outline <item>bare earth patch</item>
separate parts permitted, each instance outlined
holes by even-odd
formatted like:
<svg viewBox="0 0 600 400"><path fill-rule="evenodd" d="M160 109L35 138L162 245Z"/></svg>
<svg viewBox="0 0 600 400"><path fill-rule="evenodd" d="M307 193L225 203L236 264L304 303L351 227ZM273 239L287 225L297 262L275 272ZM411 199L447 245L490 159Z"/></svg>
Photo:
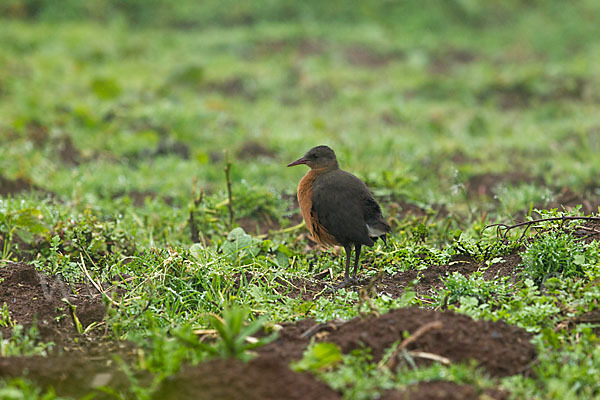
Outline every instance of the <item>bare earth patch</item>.
<svg viewBox="0 0 600 400"><path fill-rule="evenodd" d="M187 366L175 376L167 379L153 398L158 399L188 399L225 400L234 399L257 400L269 400L338 399L342 397L326 384L318 381L308 373L297 373L291 370L286 362L278 357L260 357L246 363L233 359L219 359L210 361L194 366Z"/></svg>
<svg viewBox="0 0 600 400"><path fill-rule="evenodd" d="M530 342L531 335L522 329L502 322L476 321L467 316L447 311L442 312L417 308L404 308L393 310L379 317L355 318L345 323L321 324L314 330L314 324L304 321L285 327L278 340L260 349L260 354L276 355L289 360L298 359L302 351L309 343L311 334L319 341L334 342L346 353L364 347L370 347L374 362L379 361L387 348L397 341L403 339L404 332L411 334L428 323L436 321L441 322L441 328L432 330L420 336L408 346L406 350L424 352L447 358L452 362L468 362L473 359L492 376L506 376L528 372L536 354L534 347ZM417 359L417 364L424 364L428 362Z"/></svg>
<svg viewBox="0 0 600 400"><path fill-rule="evenodd" d="M504 400L509 398L509 394L498 390L487 389L480 393L472 386L465 384L458 384L446 381L431 381L429 382L421 382L418 384L409 386L406 390L400 391L389 391L384 393L380 399L383 400L478 400L482 399L495 400Z"/></svg>
<svg viewBox="0 0 600 400"><path fill-rule="evenodd" d="M99 293L94 293L86 287L73 288L57 277L51 277L38 272L32 265L24 263L9 263L5 268L0 268L0 278L3 282L0 286L0 306L6 302L12 322L28 327L35 321L40 332L41 340L45 342L52 341L63 346L68 346L78 334L72 316L64 299L76 307L76 314L84 329L93 322L99 322L103 320L105 312L105 307ZM0 331L4 337L10 337L11 328L3 327Z"/></svg>
<svg viewBox="0 0 600 400"><path fill-rule="evenodd" d="M277 340L259 349L257 358L246 364L236 360L213 360L194 366L185 366L179 373L163 382L155 398L167 399L176 398L225 399L238 398L242 392L245 399L301 399L305 398L336 399L341 397L326 385L307 374L296 373L288 368L290 360L299 360L311 339L336 343L345 352L368 346L376 363L393 343L433 321L441 322L441 326L420 336L408 346L406 350L425 352L447 358L451 362L468 362L473 359L492 376L503 376L526 373L535 357L535 350L529 341L530 335L521 329L501 322L475 321L465 315L415 308L396 309L384 315L318 324L309 319L284 325ZM100 322L104 317L104 306L99 295L84 287L72 287L60 280L43 275L26 263L11 263L0 270L0 302L6 302L12 319L19 324L30 325L36 320L43 341L53 340L58 346L46 357L0 357L0 376L6 378L24 376L44 387L53 387L59 395L80 396L86 393L95 393L97 398L107 398L100 388L106 385L129 394L129 381L114 359L114 355L131 362L136 359L135 346L129 343L117 343L103 339L99 332L84 336L77 334L72 317L64 306L63 298L77 306L77 314L84 327L93 322ZM311 291L322 290L320 282L298 281L293 283L292 295L302 296ZM149 382L150 376L143 373L138 379L140 383ZM9 337L11 331L3 327L3 337ZM473 266L472 260L464 260L464 266ZM432 361L416 359L418 364L426 364Z"/></svg>
<svg viewBox="0 0 600 400"><path fill-rule="evenodd" d="M39 341L55 343L47 356L17 357L0 357L0 378L25 377L45 388L52 387L60 395L79 397L83 394L94 391L97 399L106 398L97 388L108 385L117 389L128 389L129 380L117 366L113 356L117 353L121 359L128 359L134 356L131 344L104 341L99 331L92 331L84 336L78 333L72 316L63 298L76 307L76 314L84 329L94 322L101 322L105 314L105 307L99 294L82 285L73 287L58 278L45 275L35 270L33 266L25 263L11 263L0 269L0 305L6 303L12 321L16 324L21 324L27 329L35 323L39 330ZM12 336L12 328L3 326L0 330L3 338L7 339Z"/></svg>

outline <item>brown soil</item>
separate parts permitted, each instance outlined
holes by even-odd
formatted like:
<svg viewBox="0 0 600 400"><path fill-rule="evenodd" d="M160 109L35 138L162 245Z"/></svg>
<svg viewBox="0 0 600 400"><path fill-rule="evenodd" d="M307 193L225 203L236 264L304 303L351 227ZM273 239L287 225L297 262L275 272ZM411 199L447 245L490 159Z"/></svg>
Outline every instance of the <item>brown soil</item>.
<svg viewBox="0 0 600 400"><path fill-rule="evenodd" d="M548 77L544 78L544 90L540 90L536 88L528 82L497 83L492 85L479 93L478 98L483 101L493 100L503 109L514 109L528 107L549 102L556 102L561 100L574 101L584 101L593 100L593 94L590 89L590 84L580 77L570 76L560 76L558 77Z"/></svg>
<svg viewBox="0 0 600 400"><path fill-rule="evenodd" d="M560 210L564 207L568 211L573 210L577 205L582 205L581 211L586 214L598 213L600 205L600 198L597 194L589 193L576 193L567 187L563 187L558 193L555 200L545 205L537 206L533 208L544 209L549 209L556 208Z"/></svg>
<svg viewBox="0 0 600 400"><path fill-rule="evenodd" d="M535 204L532 209L548 210L553 209L570 211L574 210L577 206L581 206L580 212L586 215L594 214L598 215L600 204L600 197L591 190L580 193L576 193L569 188L564 187L556 190L555 200L544 204ZM520 222L524 221L530 210L524 210L513 215L512 217L514 222ZM539 216L535 211L531 214L533 218L538 218Z"/></svg>
<svg viewBox="0 0 600 400"><path fill-rule="evenodd" d="M282 228L278 221L272 218L268 215L260 215L251 217L249 216L238 218L236 219L236 223L248 233L252 235L261 234L267 234L271 231L276 231ZM294 226L301 223L303 220L299 211L299 207L296 195L292 195L283 193L280 196L281 201L286 202L288 205L286 213L281 218L289 222L283 226ZM302 235L305 230L299 230Z"/></svg>
<svg viewBox="0 0 600 400"><path fill-rule="evenodd" d="M0 278L3 282L0 286L0 306L6 302L12 321L29 328L35 320L43 342L52 341L63 346L71 346L73 338L78 336L76 328L68 307L62 299L66 299L73 305L77 307L76 314L84 329L93 322L99 322L103 320L105 312L105 307L100 296L95 289L91 290L82 285L78 288L73 288L57 277L51 277L37 272L32 265L24 263L9 263L5 268L0 268ZM11 329L3 326L0 330L4 337L10 337Z"/></svg>
<svg viewBox="0 0 600 400"><path fill-rule="evenodd" d="M245 141L237 153L237 157L242 160L246 160L260 158L268 158L270 159L275 157L275 152L264 145L258 142L253 140Z"/></svg>
<svg viewBox="0 0 600 400"><path fill-rule="evenodd" d="M147 148L140 151L132 152L126 154L123 156L131 162L136 162L142 160L154 159L154 158L162 156L174 156L186 160L190 158L190 147L184 142L163 136L157 144L155 148Z"/></svg>
<svg viewBox="0 0 600 400"><path fill-rule="evenodd" d="M78 165L80 162L82 157L80 152L75 146L70 136L66 135L56 139L55 143L56 149L60 158L61 162L65 164L65 165L74 166Z"/></svg>
<svg viewBox="0 0 600 400"><path fill-rule="evenodd" d="M462 49L457 49L449 48L435 53L431 56L429 69L431 73L438 74L446 74L452 71L456 67L462 65L471 63L477 60L477 55L470 51Z"/></svg>
<svg viewBox="0 0 600 400"><path fill-rule="evenodd" d="M395 390L386 392L382 395L381 400L478 400L482 399L493 400L506 400L510 397L507 392L491 389L487 389L480 393L472 386L465 384L458 384L446 381L431 381L429 382L421 382L418 384L409 386L406 390L400 391Z"/></svg>
<svg viewBox="0 0 600 400"><path fill-rule="evenodd" d="M376 279L373 288L378 294L385 294L393 298L400 298L409 287L416 292L417 296L424 297L435 295L439 290L444 288L443 278L455 272L468 276L474 272L481 270L484 279L491 280L508 276L510 282L515 282L518 278L519 266L522 260L519 253L502 256L502 261L493 264L489 267L467 255L455 255L448 264L431 266L423 270L410 270L399 272L393 275L386 274L378 278L367 278L360 281L356 286L351 286L351 290L357 291L371 284L371 280ZM289 281L283 281L279 282L284 289L280 293L292 298L301 298L306 301L313 301L317 296L329 294L323 292L333 281L327 270L315 271L314 279L296 278ZM367 265L368 261L363 261L363 268ZM303 236L302 240L307 242L308 238Z"/></svg>
<svg viewBox="0 0 600 400"><path fill-rule="evenodd" d="M289 292L285 293L288 297L295 298L301 298L306 301L310 301L314 299L317 295L323 292L327 287L326 281L304 279L302 278L297 278L287 282L281 282L283 286L289 288ZM326 278L329 276L327 274Z"/></svg>
<svg viewBox="0 0 600 400"><path fill-rule="evenodd" d="M402 220L405 218L410 216L421 217L428 215L428 211L416 205L400 199L394 199L389 202L388 208L390 217L394 217L398 220ZM433 212L441 213L445 213L443 207L439 207L439 208Z"/></svg>
<svg viewBox="0 0 600 400"><path fill-rule="evenodd" d="M399 51L389 52L377 51L370 47L360 44L355 44L346 48L345 51L346 60L352 65L360 67L370 68L377 67L382 67L394 60L399 60L404 58L405 54Z"/></svg>
<svg viewBox="0 0 600 400"><path fill-rule="evenodd" d="M465 183L465 187L470 197L483 197L481 196L493 197L496 193L497 188L501 185L507 185L512 186L524 183L542 183L540 179L534 178L523 172L517 171L512 172L500 173L486 173L472 176Z"/></svg>
<svg viewBox="0 0 600 400"><path fill-rule="evenodd" d="M438 321L442 323L442 328L428 331L407 346L407 350L431 353L447 358L452 362L468 362L473 359L492 376L506 376L528 372L536 355L534 347L530 342L531 334L518 327L511 326L503 322L476 321L467 316L447 311L441 312L417 308L403 308L394 310L379 317L356 318L344 323L322 324L311 333L317 340L336 343L345 353L364 347L370 347L374 362L379 361L384 353L394 342L403 338L403 332L412 333L429 322ZM309 320L304 320L295 325L285 327L281 333L280 338L259 350L260 354L273 355L290 360L299 358L311 335L305 334L311 326ZM421 359L415 359L417 363L422 364Z"/></svg>
<svg viewBox="0 0 600 400"><path fill-rule="evenodd" d="M12 321L28 329L34 322L38 328L41 342L51 342L55 344L46 357L39 356L27 357L0 357L0 377L26 377L44 387L52 386L59 395L79 397L97 387L107 385L116 388L128 389L129 385L128 380L116 365L112 354L118 354L123 360L132 357L131 345L106 342L101 339L101 332L94 330L84 336L78 333L73 319L66 304L62 301L63 297L76 307L76 314L84 329L94 322L100 322L104 319L105 307L100 296L94 288L89 288L83 285L71 286L58 278L45 275L35 270L30 264L21 263L11 263L0 269L0 306L6 303ZM12 337L12 329L8 327L1 327L0 332L5 339ZM97 398L107 398L98 392Z"/></svg>
<svg viewBox="0 0 600 400"><path fill-rule="evenodd" d="M281 294L291 298L301 298L306 301L311 301L327 287L326 281L312 280L298 277L287 280L279 278L275 280L278 285L275 289ZM267 284L266 279L263 277L255 275L248 271L244 271L246 272L234 274L232 278L234 287L237 289L242 285L246 285L253 282L259 284Z"/></svg>
<svg viewBox="0 0 600 400"><path fill-rule="evenodd" d="M242 217L235 220L237 224L244 229L244 231L251 235L266 234L270 231L275 231L280 229L280 226L277 220L275 220L266 216L257 217Z"/></svg>
<svg viewBox="0 0 600 400"><path fill-rule="evenodd" d="M48 139L49 137L49 131L48 127L39 121L35 120L27 122L26 129L25 127L27 136L33 143L36 148L42 148Z"/></svg>
<svg viewBox="0 0 600 400"><path fill-rule="evenodd" d="M400 297L409 286L416 292L418 296L427 296L435 294L438 290L444 287L443 278L450 274L457 272L467 276L476 271L486 268L486 265L478 262L469 256L461 255L456 255L447 265L433 266L421 271L411 270L400 272L392 276L388 275L384 276L381 281L376 284L377 291L385 293L393 298ZM519 254L513 254L503 257L503 261L494 264L487 268L483 273L483 277L490 280L499 277L509 276L514 280L518 267L521 262L521 258Z"/></svg>
<svg viewBox="0 0 600 400"><path fill-rule="evenodd" d="M30 182L24 179L20 178L14 179L14 180L6 178L0 175L0 196L5 196L19 193L23 192L34 191L39 191L47 193L45 190Z"/></svg>
<svg viewBox="0 0 600 400"><path fill-rule="evenodd" d="M206 91L218 93L227 97L240 97L253 102L257 97L256 90L249 83L247 78L239 76L235 76L219 81L209 81L203 86Z"/></svg>
<svg viewBox="0 0 600 400"><path fill-rule="evenodd" d="M100 343L98 344L90 344L85 348L59 354L52 354L46 357L39 356L25 357L0 357L0 377L12 378L25 377L35 382L40 386L47 389L52 387L58 395L79 398L90 392L95 394L94 399L114 399L114 397L98 390L103 386L108 386L125 394L129 387L129 381L112 356L118 354L119 358L130 361L135 355L129 344L121 347ZM141 382L150 382L150 377L146 374L137 376Z"/></svg>
<svg viewBox="0 0 600 400"><path fill-rule="evenodd" d="M221 359L209 361L195 366L188 366L175 376L167 379L153 398L158 399L187 399L226 400L235 399L254 400L335 399L341 399L341 396L334 391L326 384L318 381L309 374L293 372L285 361L275 356L257 358L247 363L232 359L226 360Z"/></svg>
<svg viewBox="0 0 600 400"><path fill-rule="evenodd" d="M162 139L158 144L155 150L149 157L152 158L157 156L174 155L186 160L190 158L190 150L188 145L180 141L166 139Z"/></svg>

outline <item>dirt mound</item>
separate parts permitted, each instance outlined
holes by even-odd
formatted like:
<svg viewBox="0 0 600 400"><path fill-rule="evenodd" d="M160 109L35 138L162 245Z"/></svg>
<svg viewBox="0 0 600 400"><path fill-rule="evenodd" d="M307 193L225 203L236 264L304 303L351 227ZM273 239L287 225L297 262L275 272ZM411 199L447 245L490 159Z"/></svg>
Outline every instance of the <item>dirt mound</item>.
<svg viewBox="0 0 600 400"><path fill-rule="evenodd" d="M164 381L159 390L153 398L158 399L195 399L228 400L240 399L249 400L256 400L333 399L338 399L342 397L324 383L318 381L309 374L293 372L285 361L277 357L259 357L247 363L232 359L221 359L205 362L193 367L186 367L177 375Z"/></svg>
<svg viewBox="0 0 600 400"><path fill-rule="evenodd" d="M375 361L380 360L386 348L403 337L403 331L413 333L419 328L432 321L440 321L443 327L433 330L421 336L408 346L408 350L416 350L443 356L454 362L466 362L471 359L476 360L493 376L505 376L521 373L529 368L529 364L535 356L535 349L528 339L532 336L520 328L509 325L503 322L476 321L467 316L448 311L440 312L415 308L405 308L392 311L378 318L354 319L343 325L329 335L325 340L338 344L345 353L365 346L370 347Z"/></svg>
<svg viewBox="0 0 600 400"><path fill-rule="evenodd" d="M127 389L130 385L127 377L116 367L113 355L117 353L122 360L132 357L131 344L111 343L100 340L100 334L93 331L84 336L78 333L70 308L63 298L76 308L75 314L84 329L94 322L102 321L105 314L105 307L99 293L93 288L88 288L83 285L69 285L57 277L51 277L36 271L32 265L20 262L9 264L0 270L0 306L6 304L9 311L11 321L15 324L20 324L27 328L35 324L39 331L41 342L55 342L54 350L46 357L39 356L27 357L0 357L0 377L26 377L46 388L51 386L60 395L79 397L101 386L109 385L113 388ZM0 331L5 339L12 336L12 328L3 326ZM102 392L96 391L96 398L108 398Z"/></svg>
<svg viewBox="0 0 600 400"><path fill-rule="evenodd" d="M36 271L32 265L20 262L9 264L0 270L0 307L6 302L12 322L28 327L35 323L39 329L42 341L53 341L58 344L66 344L72 342L72 338L78 336L76 326L65 299L71 304L77 307L75 312L84 329L93 322L103 321L105 311L105 307L99 294L83 286L74 288L58 278L45 275ZM10 337L12 328L2 327L0 331L4 337Z"/></svg>
<svg viewBox="0 0 600 400"><path fill-rule="evenodd" d="M374 362L379 361L385 352L394 342L403 338L404 331L412 334L417 330L430 322L439 321L442 328L430 330L417 338L405 349L433 354L447 358L452 362L467 362L474 359L492 376L506 376L522 373L529 370L530 365L536 354L533 346L530 342L531 334L518 327L511 326L503 322L476 321L467 316L454 313L449 311L441 312L416 308L403 308L391 311L379 317L356 318L344 323L321 324L314 329L309 328L300 333L309 323L302 321L300 326L289 326L284 328L279 339L261 349L261 354L274 354L283 358L297 359L303 348L308 344L310 336L315 336L317 340L336 343L345 353L364 347L370 347ZM416 359L418 364L422 360Z"/></svg>
<svg viewBox="0 0 600 400"><path fill-rule="evenodd" d="M101 391L100 387L107 386L115 390L127 391L130 385L127 376L122 372L113 358L113 354L118 354L120 358L126 360L131 358L134 354L129 345L123 344L121 348L111 344L98 343L87 348L83 351L75 351L59 355L24 357L14 357L0 358L0 377L26 377L46 389L52 387L59 396L71 396L77 398L82 398L84 394L94 393L94 399L114 399L114 397ZM141 383L151 381L148 373L143 376L135 376Z"/></svg>
<svg viewBox="0 0 600 400"><path fill-rule="evenodd" d="M432 381L430 382L420 382L419 384L410 386L405 391L389 391L384 393L380 399L383 400L478 400L484 398L490 400L504 400L509 398L508 393L497 390L487 389L482 393L478 393L474 387L464 384L458 384L446 381Z"/></svg>

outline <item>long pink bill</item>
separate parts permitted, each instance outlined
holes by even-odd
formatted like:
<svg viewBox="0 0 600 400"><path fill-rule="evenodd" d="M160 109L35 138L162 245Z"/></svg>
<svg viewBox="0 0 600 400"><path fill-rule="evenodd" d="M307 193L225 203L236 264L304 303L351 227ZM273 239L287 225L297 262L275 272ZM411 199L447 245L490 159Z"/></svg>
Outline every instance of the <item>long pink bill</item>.
<svg viewBox="0 0 600 400"><path fill-rule="evenodd" d="M302 157L297 160L293 162L288 164L287 167L295 166L297 165L306 164L308 160L306 158Z"/></svg>

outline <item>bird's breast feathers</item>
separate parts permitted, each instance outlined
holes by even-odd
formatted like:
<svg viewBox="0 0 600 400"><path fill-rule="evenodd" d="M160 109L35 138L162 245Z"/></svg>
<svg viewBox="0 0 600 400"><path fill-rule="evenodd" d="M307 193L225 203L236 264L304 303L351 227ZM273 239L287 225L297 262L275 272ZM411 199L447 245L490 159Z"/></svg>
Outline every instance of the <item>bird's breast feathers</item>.
<svg viewBox="0 0 600 400"><path fill-rule="evenodd" d="M315 241L323 245L339 245L338 241L330 234L328 233L327 229L320 224L318 218L313 209L313 192L314 182L318 174L313 170L309 170L299 183L297 195L302 215L306 225Z"/></svg>

